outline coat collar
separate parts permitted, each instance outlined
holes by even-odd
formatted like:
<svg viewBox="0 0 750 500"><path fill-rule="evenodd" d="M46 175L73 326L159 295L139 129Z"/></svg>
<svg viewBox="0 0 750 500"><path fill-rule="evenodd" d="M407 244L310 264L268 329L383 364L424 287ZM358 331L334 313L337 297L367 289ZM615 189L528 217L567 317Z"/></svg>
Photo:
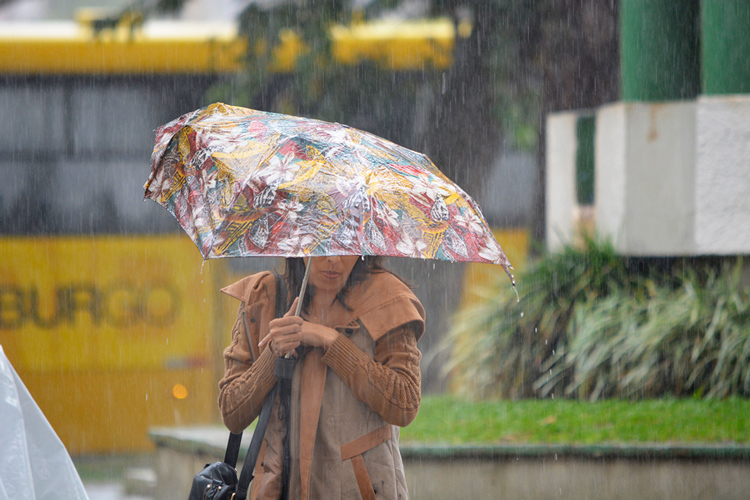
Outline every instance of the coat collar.
<svg viewBox="0 0 750 500"><path fill-rule="evenodd" d="M360 320L375 341L391 330L408 323L414 323L417 340L423 335L425 314L423 306L408 287L390 272L378 272L370 275L367 280L359 284L351 290L345 299L347 306L351 309L348 324ZM271 299L275 293L275 281L271 272L266 271L246 277L222 289L222 292L248 304L256 300Z"/></svg>
<svg viewBox="0 0 750 500"><path fill-rule="evenodd" d="M353 288L345 299L352 312L351 322L360 320L375 341L393 329L408 323L414 323L417 341L421 338L424 332L425 311L422 305L406 284L389 272L377 272L371 274L367 280Z"/></svg>
<svg viewBox="0 0 750 500"><path fill-rule="evenodd" d="M269 270L248 276L232 284L221 289L222 292L238 300L248 303L250 298L251 294L260 292L265 289L267 295L269 292L268 287L272 285L273 289L269 293L275 293L275 281L272 274Z"/></svg>

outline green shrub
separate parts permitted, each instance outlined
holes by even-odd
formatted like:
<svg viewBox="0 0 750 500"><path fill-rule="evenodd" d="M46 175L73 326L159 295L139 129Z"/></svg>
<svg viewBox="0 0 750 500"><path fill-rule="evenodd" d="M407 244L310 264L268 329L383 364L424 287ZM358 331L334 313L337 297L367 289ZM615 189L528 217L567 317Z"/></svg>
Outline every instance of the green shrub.
<svg viewBox="0 0 750 500"><path fill-rule="evenodd" d="M481 293L485 300L458 314L448 338L452 355L448 367L461 389L479 397L525 398L530 397L561 397L596 400L602 398L648 398L668 395L722 397L731 395L750 396L750 295L741 287L741 260L713 259L630 259L617 255L610 244L587 239L581 249L569 247L558 253L544 256L518 277L520 302L502 279Z"/></svg>

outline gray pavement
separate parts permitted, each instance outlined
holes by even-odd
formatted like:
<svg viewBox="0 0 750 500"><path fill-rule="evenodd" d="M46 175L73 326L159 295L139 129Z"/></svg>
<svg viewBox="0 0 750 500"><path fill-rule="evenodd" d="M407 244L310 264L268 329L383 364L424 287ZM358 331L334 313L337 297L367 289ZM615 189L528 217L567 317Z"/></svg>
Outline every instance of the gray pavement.
<svg viewBox="0 0 750 500"><path fill-rule="evenodd" d="M97 481L84 481L84 487L90 500L154 500L151 496L131 495L126 493L124 485L121 481L109 481L105 482Z"/></svg>
<svg viewBox="0 0 750 500"><path fill-rule="evenodd" d="M156 479L151 467L151 457L147 455L103 455L99 456L75 457L73 461L80 476L87 494L90 500L153 500L149 493L153 490Z"/></svg>

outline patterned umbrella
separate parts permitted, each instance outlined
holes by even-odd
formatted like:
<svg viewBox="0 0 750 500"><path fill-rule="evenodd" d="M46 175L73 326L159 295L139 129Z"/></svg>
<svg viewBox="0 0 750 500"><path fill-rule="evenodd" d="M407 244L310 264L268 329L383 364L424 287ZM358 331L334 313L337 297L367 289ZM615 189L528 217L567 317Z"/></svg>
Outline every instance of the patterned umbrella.
<svg viewBox="0 0 750 500"><path fill-rule="evenodd" d="M145 186L145 197L154 200L172 213L206 258L257 256L297 257L331 255L377 255L502 264L509 276L510 263L492 234L477 204L459 187L438 170L428 157L368 133L338 124L254 110L217 103L184 115L158 129L152 159L152 172Z"/></svg>

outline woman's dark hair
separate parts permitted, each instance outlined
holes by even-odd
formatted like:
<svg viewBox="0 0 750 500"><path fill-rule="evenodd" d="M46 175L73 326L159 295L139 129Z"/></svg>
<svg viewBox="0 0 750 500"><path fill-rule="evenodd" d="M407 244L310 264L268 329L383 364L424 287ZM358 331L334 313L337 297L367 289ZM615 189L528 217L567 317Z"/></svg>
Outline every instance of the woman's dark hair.
<svg viewBox="0 0 750 500"><path fill-rule="evenodd" d="M346 310L350 310L345 301L346 294L356 285L366 280L370 274L390 271L384 266L384 256L366 256L363 258L358 258L349 276L342 289L337 295L335 300L340 302ZM285 258L285 271L284 276L287 286L288 292L287 311L293 301L299 294L306 269L303 258ZM302 311L307 313L309 305L315 292L314 287L309 284L302 304Z"/></svg>

